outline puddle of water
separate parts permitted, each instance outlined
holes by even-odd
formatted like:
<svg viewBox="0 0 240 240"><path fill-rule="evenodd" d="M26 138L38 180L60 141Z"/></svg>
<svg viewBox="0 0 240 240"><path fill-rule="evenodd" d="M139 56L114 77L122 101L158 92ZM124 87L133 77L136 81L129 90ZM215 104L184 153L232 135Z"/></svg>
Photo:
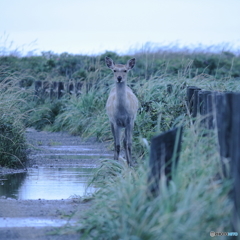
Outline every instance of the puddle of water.
<svg viewBox="0 0 240 240"><path fill-rule="evenodd" d="M74 195L81 196L95 192L95 188L89 187L86 191L87 182L93 173L93 168L88 166L84 167L56 167L58 168L41 167L29 169L28 172L9 175L5 175L0 182L0 196L3 196L21 200L33 200L40 199L53 200L66 199Z"/></svg>
<svg viewBox="0 0 240 240"><path fill-rule="evenodd" d="M0 228L25 227L59 227L63 226L67 224L72 224L75 222L73 221L69 221L61 219L48 219L30 218L0 218Z"/></svg>
<svg viewBox="0 0 240 240"><path fill-rule="evenodd" d="M88 151L94 152L92 151L98 151L98 149L85 148L78 146L44 146L44 148L49 150L64 151L79 152L79 151L83 152Z"/></svg>
<svg viewBox="0 0 240 240"><path fill-rule="evenodd" d="M112 156L113 155L107 154L91 154L93 153L89 154L80 154L82 153L76 154L60 153L54 154L50 153L52 154L47 154L43 153L45 154L38 154L34 155L35 157L42 156L40 157L44 157L46 156L47 158L54 159L59 159L57 158L64 159L69 159L70 156L72 160L73 159L94 159L92 158L96 156L100 159Z"/></svg>

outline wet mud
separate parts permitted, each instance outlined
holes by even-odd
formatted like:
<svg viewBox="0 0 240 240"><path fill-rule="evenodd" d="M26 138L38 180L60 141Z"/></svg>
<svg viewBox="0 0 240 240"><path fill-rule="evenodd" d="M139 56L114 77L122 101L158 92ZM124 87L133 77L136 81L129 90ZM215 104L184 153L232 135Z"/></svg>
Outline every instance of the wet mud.
<svg viewBox="0 0 240 240"><path fill-rule="evenodd" d="M66 133L59 133L39 132L33 129L27 129L26 136L29 146L29 160L26 167L29 170L20 174L14 184L16 189L23 186L30 173L37 172L37 178L31 182L40 182L35 191L40 194L34 199L28 196L23 198L19 196L17 192L13 195L1 194L0 201L0 240L4 239L16 239L20 240L27 239L48 240L60 239L58 240L73 239L79 239L80 235L76 233L70 233L62 235L54 234L50 234L53 232L58 232L59 227L67 226L70 223L72 227L82 215L85 210L91 207L91 202L83 202L79 196L84 194L79 191L82 174L80 169L85 169L83 175L90 174L87 169L92 169L97 167L100 163L101 159L112 157L112 153L105 144L99 143L93 138L86 141L76 136L72 136ZM68 174L73 178L74 186L72 186L73 192L65 195L63 197L52 194L53 190L53 180L54 176L61 180L57 187L64 193L68 187L64 179ZM1 173L15 173L15 170L1 169L0 183L6 184L6 176ZM47 182L40 180L39 172L45 171L44 179L48 178L52 181ZM43 189L41 194L40 189L45 183L51 191ZM71 169L74 173L68 173L66 169ZM76 195L74 192L76 187Z"/></svg>

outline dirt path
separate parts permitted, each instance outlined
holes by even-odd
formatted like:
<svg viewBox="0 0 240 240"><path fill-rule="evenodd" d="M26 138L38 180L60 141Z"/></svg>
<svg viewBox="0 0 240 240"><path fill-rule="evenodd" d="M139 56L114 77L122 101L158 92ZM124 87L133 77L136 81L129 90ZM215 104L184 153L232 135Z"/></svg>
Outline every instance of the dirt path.
<svg viewBox="0 0 240 240"><path fill-rule="evenodd" d="M66 221L69 219L65 216L73 216L71 220L75 221L81 217L83 212L91 206L91 202L84 203L77 199L51 200L19 200L2 198L0 201L0 240L11 240L15 239L20 240L32 239L43 240L53 240L78 239L81 237L77 234L57 235L49 235L53 230L57 230L58 228L52 226L60 221ZM28 129L26 133L27 140L30 145L30 160L28 163L28 168L43 166L54 167L68 165L74 166L81 164L99 164L99 156L106 156L110 157L112 154L104 144L98 143L93 139L86 141L81 140L81 138L64 133L58 133L38 132L32 129ZM81 152L94 155L95 157L86 159L66 158L47 158L46 156L55 154L62 155L81 154ZM24 227L11 227L7 226L7 222L13 220ZM40 227L36 226L41 220L46 223L46 220L50 221L48 226ZM37 223L32 223L37 221Z"/></svg>

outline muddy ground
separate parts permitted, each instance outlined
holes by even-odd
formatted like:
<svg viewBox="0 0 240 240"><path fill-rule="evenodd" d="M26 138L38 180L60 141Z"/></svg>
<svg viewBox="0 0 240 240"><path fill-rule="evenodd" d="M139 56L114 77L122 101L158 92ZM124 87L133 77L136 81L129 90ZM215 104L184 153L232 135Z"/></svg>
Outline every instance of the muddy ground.
<svg viewBox="0 0 240 240"><path fill-rule="evenodd" d="M75 166L83 163L99 165L100 161L97 153L111 156L112 154L106 145L98 142L94 139L90 139L86 141L77 136L72 136L66 133L51 133L43 131L39 132L33 129L27 129L26 135L29 145L29 160L27 164L27 168L42 166L55 167L59 165L63 166L64 164ZM81 218L84 211L91 207L91 202L84 202L80 199L48 200L41 199L37 200L20 200L10 199L2 197L0 200L0 219L4 220L5 219L29 218L48 219L50 220L69 219L65 216L72 216L72 219L76 221ZM59 232L59 228L50 226L46 227L0 227L0 240L11 240L15 239L20 240L32 239L41 240L59 240L80 239L80 235L77 233L70 233L62 235L57 234L53 235L49 233L55 232ZM76 146L76 148L86 147L91 152L95 153L97 157L90 159L47 159L45 154L49 153L54 154L54 146ZM77 150L65 148L61 151L62 155L65 152L69 154L72 150L75 154ZM0 174L3 173L12 172L14 170L0 169Z"/></svg>

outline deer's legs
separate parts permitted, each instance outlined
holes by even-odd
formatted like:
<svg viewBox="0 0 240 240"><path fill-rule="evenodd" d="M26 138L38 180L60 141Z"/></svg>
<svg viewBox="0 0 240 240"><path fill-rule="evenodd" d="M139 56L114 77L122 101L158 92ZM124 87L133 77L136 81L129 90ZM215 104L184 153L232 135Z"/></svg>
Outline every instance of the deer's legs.
<svg viewBox="0 0 240 240"><path fill-rule="evenodd" d="M126 158L128 165L132 166L131 152L132 146L132 136L133 126L134 125L130 124L125 128L125 135L123 141L126 157Z"/></svg>
<svg viewBox="0 0 240 240"><path fill-rule="evenodd" d="M114 139L114 160L119 160L120 146L120 128L115 125L111 123L111 128Z"/></svg>

